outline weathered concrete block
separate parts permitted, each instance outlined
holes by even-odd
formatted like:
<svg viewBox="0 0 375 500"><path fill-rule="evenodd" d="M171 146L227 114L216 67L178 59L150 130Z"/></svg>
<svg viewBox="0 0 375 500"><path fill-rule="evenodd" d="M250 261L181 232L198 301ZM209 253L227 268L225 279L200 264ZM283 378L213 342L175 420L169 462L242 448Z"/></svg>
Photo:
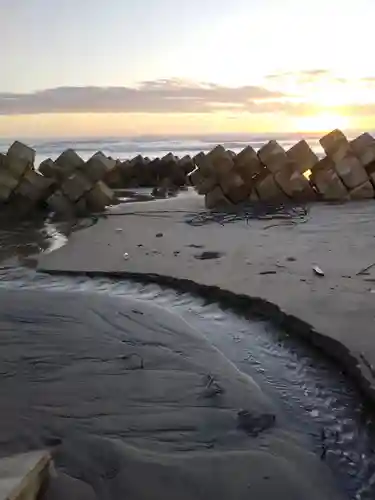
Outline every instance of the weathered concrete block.
<svg viewBox="0 0 375 500"><path fill-rule="evenodd" d="M142 155L138 155L132 159L128 160L125 160L125 162L133 165L137 165L147 163L145 159Z"/></svg>
<svg viewBox="0 0 375 500"><path fill-rule="evenodd" d="M156 158L149 163L146 163L143 159L134 166L137 183L138 186L143 187L149 187L157 185L161 182L161 180L168 177L169 167L168 162L164 163L160 158Z"/></svg>
<svg viewBox="0 0 375 500"><path fill-rule="evenodd" d="M275 181L286 195L290 198L296 201L312 201L317 198L315 192L309 182L303 174L298 171L288 171L288 168L284 168L284 169L275 174Z"/></svg>
<svg viewBox="0 0 375 500"><path fill-rule="evenodd" d="M52 159L45 159L40 165L38 170L44 177L57 179L59 176L59 171L58 167Z"/></svg>
<svg viewBox="0 0 375 500"><path fill-rule="evenodd" d="M313 168L310 180L316 187L323 200L331 201L343 201L349 199L349 194L345 186L336 172L334 167L334 163L328 156L319 161L317 165Z"/></svg>
<svg viewBox="0 0 375 500"><path fill-rule="evenodd" d="M235 164L234 166L235 170L242 178L247 185L252 186L256 178L261 174L265 167L260 161L256 152L251 146L248 146L238 154L235 159Z"/></svg>
<svg viewBox="0 0 375 500"><path fill-rule="evenodd" d="M62 178L68 177L74 172L78 169L84 166L85 162L75 151L71 149L66 149L55 161L56 165L58 165L60 174Z"/></svg>
<svg viewBox="0 0 375 500"><path fill-rule="evenodd" d="M350 144L343 132L337 129L322 137L319 141L325 152L329 157L334 158L339 158L342 154L347 152L350 148Z"/></svg>
<svg viewBox="0 0 375 500"><path fill-rule="evenodd" d="M68 218L74 217L75 213L75 208L73 203L59 190L54 193L46 200L48 205L52 212L62 216Z"/></svg>
<svg viewBox="0 0 375 500"><path fill-rule="evenodd" d="M42 486L48 479L49 464L51 463L51 456L49 452L42 450L2 458L0 461L0 496L1 500L36 500L40 495Z"/></svg>
<svg viewBox="0 0 375 500"><path fill-rule="evenodd" d="M199 169L201 171L202 175L206 177L210 177L215 175L214 168L214 167L210 159L205 153L201 152L200 151L193 159L194 165L196 165Z"/></svg>
<svg viewBox="0 0 375 500"><path fill-rule="evenodd" d="M3 169L7 169L7 158L5 154L4 156L4 154L0 152L0 167L1 171Z"/></svg>
<svg viewBox="0 0 375 500"><path fill-rule="evenodd" d="M179 160L179 166L185 174L186 175L188 175L195 167L194 163L192 159L189 155L187 155L185 156Z"/></svg>
<svg viewBox="0 0 375 500"><path fill-rule="evenodd" d="M13 176L18 179L27 171L33 169L34 162L35 158L35 150L29 147L18 141L15 141L10 147L7 153L6 158L7 156L6 166Z"/></svg>
<svg viewBox="0 0 375 500"><path fill-rule="evenodd" d="M137 186L137 166L132 163L131 161L127 160L119 164L118 168L120 171L123 183L123 187L128 187Z"/></svg>
<svg viewBox="0 0 375 500"><path fill-rule="evenodd" d="M284 193L276 182L274 177L271 173L269 175L257 183L255 187L256 193L261 200L266 201L272 201L276 202L288 200L286 194Z"/></svg>
<svg viewBox="0 0 375 500"><path fill-rule="evenodd" d="M318 161L311 170L310 180L312 180L317 173L322 170L334 170L334 163L332 159L328 157L324 157Z"/></svg>
<svg viewBox="0 0 375 500"><path fill-rule="evenodd" d="M258 156L262 163L273 173L275 173L283 169L285 165L290 164L290 160L287 155L285 151L275 140L271 140L258 151Z"/></svg>
<svg viewBox="0 0 375 500"><path fill-rule="evenodd" d="M4 156L0 154L0 202L4 202L8 200L11 195L17 187L19 182L4 166L5 165Z"/></svg>
<svg viewBox="0 0 375 500"><path fill-rule="evenodd" d="M14 191L14 190L5 185L0 185L0 202L3 203L7 201L11 196Z"/></svg>
<svg viewBox="0 0 375 500"><path fill-rule="evenodd" d="M61 189L65 196L67 196L71 201L75 202L85 194L92 189L93 185L91 181L86 178L86 176L79 172L76 172L67 179L64 182L61 186Z"/></svg>
<svg viewBox="0 0 375 500"><path fill-rule="evenodd" d="M205 206L209 209L213 209L217 207L227 206L231 206L231 202L226 197L223 192L219 185L214 188L214 189L205 195Z"/></svg>
<svg viewBox="0 0 375 500"><path fill-rule="evenodd" d="M375 138L368 133L364 133L352 141L351 141L350 145L353 151L360 160L363 165L369 174L375 171Z"/></svg>
<svg viewBox="0 0 375 500"><path fill-rule="evenodd" d="M249 201L250 203L254 203L259 201L259 197L255 189L254 188L249 197Z"/></svg>
<svg viewBox="0 0 375 500"><path fill-rule="evenodd" d="M347 188L352 189L363 184L368 180L368 176L365 169L355 154L348 150L341 158L334 161L336 171L343 182Z"/></svg>
<svg viewBox="0 0 375 500"><path fill-rule="evenodd" d="M122 172L122 167L121 169L122 162L119 160L117 160L114 168L107 174L105 178L105 182L110 188L115 189L121 189L125 187Z"/></svg>
<svg viewBox="0 0 375 500"><path fill-rule="evenodd" d="M219 146L215 147L212 151L208 153L207 158L213 166L214 171L217 178L226 177L233 171L234 167L234 161L231 155L226 151L224 147L219 145Z"/></svg>
<svg viewBox="0 0 375 500"><path fill-rule="evenodd" d="M74 205L74 212L77 217L84 217L88 215L89 215L92 210L88 207L88 205L87 201L85 197L81 197Z"/></svg>
<svg viewBox="0 0 375 500"><path fill-rule="evenodd" d="M105 178L116 166L116 160L111 159L106 156L101 152L97 152L80 168L84 173L86 177L94 183Z"/></svg>
<svg viewBox="0 0 375 500"><path fill-rule="evenodd" d="M221 158L221 156L226 155L227 155L227 150L221 145L217 145L205 156L207 156L212 160L216 159L217 158Z"/></svg>
<svg viewBox="0 0 375 500"><path fill-rule="evenodd" d="M169 152L163 157L162 158L163 161L167 162L171 161L174 162L178 161L178 159L173 153Z"/></svg>
<svg viewBox="0 0 375 500"><path fill-rule="evenodd" d="M314 166L319 160L318 156L314 153L308 144L305 140L301 140L286 152L287 155L290 160L293 161L296 167L296 170L302 174L309 170L311 170Z"/></svg>
<svg viewBox="0 0 375 500"><path fill-rule="evenodd" d="M4 185L0 185L0 202L3 203L7 201L10 197L12 194L13 190L9 189L8 187Z"/></svg>
<svg viewBox="0 0 375 500"><path fill-rule="evenodd" d="M189 184L195 187L202 183L207 177L204 177L201 170L197 167L189 174L188 173L187 179Z"/></svg>
<svg viewBox="0 0 375 500"><path fill-rule="evenodd" d="M248 185L244 184L243 185L231 188L226 195L230 202L234 203L232 204L237 204L245 201L248 200L249 196L251 190Z"/></svg>
<svg viewBox="0 0 375 500"><path fill-rule="evenodd" d="M216 179L212 178L203 178L203 180L196 185L196 189L199 195L205 195L216 187L217 183Z"/></svg>
<svg viewBox="0 0 375 500"><path fill-rule="evenodd" d="M160 181L162 179L167 178L171 181L171 185L180 187L186 184L186 176L184 171L181 167L177 158L171 153L165 156L159 161L158 165L153 169L156 174L156 180Z"/></svg>
<svg viewBox="0 0 375 500"><path fill-rule="evenodd" d="M247 199L250 195L251 187L245 183L240 175L233 172L224 177L220 181L220 185L225 196L234 204L239 203Z"/></svg>
<svg viewBox="0 0 375 500"><path fill-rule="evenodd" d="M114 192L102 181L98 181L92 189L87 193L85 197L89 210L94 211L102 211L108 206L112 204L115 198Z"/></svg>
<svg viewBox="0 0 375 500"><path fill-rule="evenodd" d="M53 179L44 177L44 176L33 170L31 170L24 175L15 191L16 193L21 195L31 201L36 202L43 199L47 197L51 194L51 190L55 183Z"/></svg>
<svg viewBox="0 0 375 500"><path fill-rule="evenodd" d="M374 189L370 181L366 181L365 183L357 187L350 191L350 199L353 200L357 200L370 199L374 198Z"/></svg>
<svg viewBox="0 0 375 500"><path fill-rule="evenodd" d="M7 154L8 158L12 159L15 158L20 159L29 164L33 166L35 159L35 150L24 144L16 140L9 148Z"/></svg>
<svg viewBox="0 0 375 500"><path fill-rule="evenodd" d="M12 220L29 219L34 216L36 209L36 205L35 201L29 199L19 194L13 192L6 205L4 205L9 212L9 216Z"/></svg>

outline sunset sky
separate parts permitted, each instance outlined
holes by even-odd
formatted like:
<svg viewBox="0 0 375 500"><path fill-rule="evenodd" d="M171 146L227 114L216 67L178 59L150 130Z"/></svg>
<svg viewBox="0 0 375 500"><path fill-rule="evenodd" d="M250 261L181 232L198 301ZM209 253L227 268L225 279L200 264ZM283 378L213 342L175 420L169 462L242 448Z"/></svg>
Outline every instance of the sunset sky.
<svg viewBox="0 0 375 500"><path fill-rule="evenodd" d="M193 134L223 132L323 131L337 127L345 129L375 129L375 59L373 55L375 8L375 0L77 0L0 0L0 30L2 41L0 79L0 137L137 135L142 134Z"/></svg>

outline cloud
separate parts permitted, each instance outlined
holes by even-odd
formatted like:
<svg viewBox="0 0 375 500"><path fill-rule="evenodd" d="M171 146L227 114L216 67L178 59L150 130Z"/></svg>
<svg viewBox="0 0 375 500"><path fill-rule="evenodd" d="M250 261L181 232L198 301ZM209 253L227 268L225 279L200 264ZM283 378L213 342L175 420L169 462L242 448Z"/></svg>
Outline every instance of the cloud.
<svg viewBox="0 0 375 500"><path fill-rule="evenodd" d="M341 114L348 116L352 116L375 117L375 103L369 103L367 104L353 104L344 106L340 106L336 107L336 111Z"/></svg>
<svg viewBox="0 0 375 500"><path fill-rule="evenodd" d="M227 87L210 83L193 83L175 79L168 79L143 82L138 87L62 87L43 90L25 94L17 93L0 93L0 115L55 113L149 113L202 113L225 109L237 111L247 108L262 100L282 98L283 94L278 91L274 91L258 86Z"/></svg>
<svg viewBox="0 0 375 500"><path fill-rule="evenodd" d="M371 76L367 77L364 77L360 79L361 81L365 83L374 84L375 82L375 77Z"/></svg>
<svg viewBox="0 0 375 500"><path fill-rule="evenodd" d="M273 79L282 77L299 76L297 75L306 76L310 76L314 77L319 76L319 77L328 75L330 74L329 70L325 69L314 69L310 70L305 70L297 71L283 72L272 74L266 76L267 79Z"/></svg>
<svg viewBox="0 0 375 500"><path fill-rule="evenodd" d="M200 83L174 79L161 79L141 83L135 87L61 87L28 93L0 93L0 116L45 114L58 113L178 113L184 114L222 112L228 114L248 113L259 114L277 113L292 116L304 116L317 113L323 109L310 100L307 96L293 88L289 92L276 87L272 89L260 86L229 87L210 83ZM327 106L331 112L339 112L346 115L375 116L375 103L353 102L345 106ZM300 78L326 78L327 70L318 69L293 73L283 73L279 75L269 75L270 82L281 75L294 75ZM375 78L367 77L360 80L367 85L375 82ZM366 96L362 89L357 95Z"/></svg>
<svg viewBox="0 0 375 500"><path fill-rule="evenodd" d="M332 74L329 70L325 69L314 69L310 70L306 70L285 72L276 73L265 76L265 80L274 83L274 82L290 80L301 83L306 83L325 78L333 78Z"/></svg>
<svg viewBox="0 0 375 500"><path fill-rule="evenodd" d="M285 72L270 74L265 77L266 87L277 88L277 85L282 85L287 83L291 83L299 85L320 83L324 83L328 82L338 84L354 84L358 85L365 84L370 85L375 83L375 76L356 76L351 78L340 76L327 69L313 69L311 70L305 70Z"/></svg>

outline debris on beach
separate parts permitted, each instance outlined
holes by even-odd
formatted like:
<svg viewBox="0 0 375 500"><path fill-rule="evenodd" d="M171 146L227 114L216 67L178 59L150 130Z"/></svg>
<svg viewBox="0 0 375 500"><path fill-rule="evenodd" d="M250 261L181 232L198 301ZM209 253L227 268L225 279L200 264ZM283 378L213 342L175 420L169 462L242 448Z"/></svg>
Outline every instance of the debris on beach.
<svg viewBox="0 0 375 500"><path fill-rule="evenodd" d="M196 244L191 244L186 246L189 248L200 249L204 248L204 245Z"/></svg>
<svg viewBox="0 0 375 500"><path fill-rule="evenodd" d="M210 375L208 375L206 379L206 383L205 388L203 393L203 397L208 399L209 398L214 398L225 393L224 389L214 377Z"/></svg>
<svg viewBox="0 0 375 500"><path fill-rule="evenodd" d="M373 263L368 266L360 270L357 274L357 276L363 276L368 275L370 270L374 267L375 267L375 263Z"/></svg>
<svg viewBox="0 0 375 500"><path fill-rule="evenodd" d="M324 271L318 266L314 266L313 269L314 273L318 276L320 277L324 277L325 275Z"/></svg>
<svg viewBox="0 0 375 500"><path fill-rule="evenodd" d="M245 410L238 411L237 417L238 427L253 437L257 437L260 433L273 427L274 427L276 420L276 416L273 414L255 414L249 411Z"/></svg>
<svg viewBox="0 0 375 500"><path fill-rule="evenodd" d="M194 256L196 260L209 260L218 259L222 257L223 255L222 253L214 251L205 251L201 253Z"/></svg>

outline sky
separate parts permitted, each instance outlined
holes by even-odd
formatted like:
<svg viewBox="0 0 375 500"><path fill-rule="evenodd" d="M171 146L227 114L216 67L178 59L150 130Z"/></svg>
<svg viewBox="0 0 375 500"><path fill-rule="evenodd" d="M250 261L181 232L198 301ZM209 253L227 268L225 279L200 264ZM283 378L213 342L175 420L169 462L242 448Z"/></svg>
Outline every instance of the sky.
<svg viewBox="0 0 375 500"><path fill-rule="evenodd" d="M375 129L375 67L373 27L375 12L375 0L60 0L0 0L0 30L2 41L0 56L0 137L54 137L163 134L199 134L219 132L250 132L325 131L338 127L344 129Z"/></svg>

